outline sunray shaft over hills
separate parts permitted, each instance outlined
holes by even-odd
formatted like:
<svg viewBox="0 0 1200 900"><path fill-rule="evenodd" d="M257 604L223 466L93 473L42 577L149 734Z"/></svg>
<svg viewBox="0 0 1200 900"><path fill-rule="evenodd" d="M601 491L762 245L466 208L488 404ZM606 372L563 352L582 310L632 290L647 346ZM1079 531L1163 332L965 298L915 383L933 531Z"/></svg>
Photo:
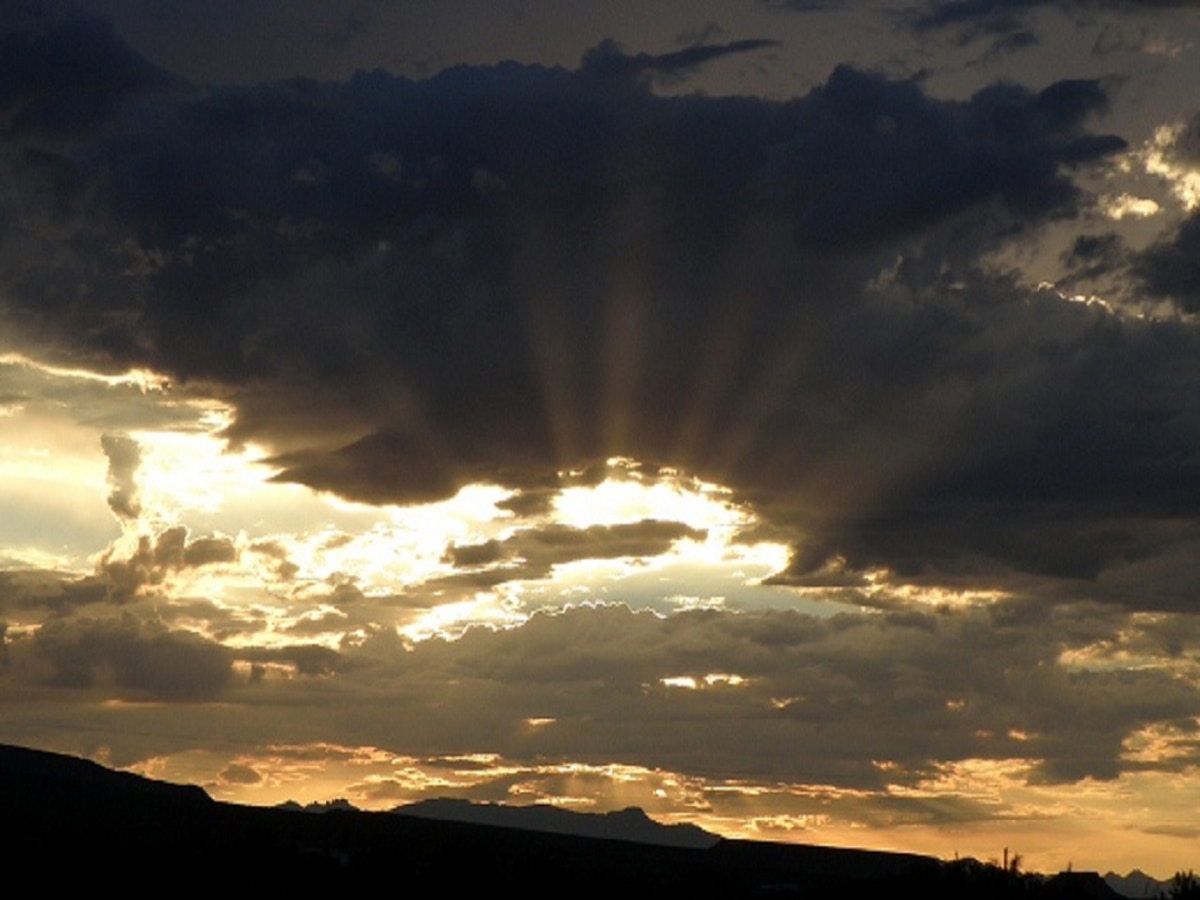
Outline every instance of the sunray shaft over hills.
<svg viewBox="0 0 1200 900"><path fill-rule="evenodd" d="M1033 868L1173 872L1194 868L1200 797L1200 329L1200 101L1200 16L1191 3L771 2L557 3L175 3L169 11L138 0L0 3L0 739L203 786L214 797L261 805L346 798L364 810L441 797L599 812L630 808L725 835L986 859L1014 847Z"/></svg>

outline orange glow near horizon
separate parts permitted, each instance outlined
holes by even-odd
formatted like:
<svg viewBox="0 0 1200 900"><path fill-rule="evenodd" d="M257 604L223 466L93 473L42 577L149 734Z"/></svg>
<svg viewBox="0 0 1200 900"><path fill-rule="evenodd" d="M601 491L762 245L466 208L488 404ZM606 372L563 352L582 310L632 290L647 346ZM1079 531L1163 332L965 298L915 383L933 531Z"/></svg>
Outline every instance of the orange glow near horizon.
<svg viewBox="0 0 1200 900"><path fill-rule="evenodd" d="M526 765L505 760L494 754L420 758L394 755L380 749L317 745L276 748L229 758L200 750L146 761L132 770L156 778L202 784L215 799L264 806L284 803L325 804L344 799L359 809L380 811L434 797L494 797L493 784L507 784L505 803L516 805L543 803L582 811L605 812L636 806L663 824L687 822L724 837L910 852L946 859L968 855L984 861L997 859L1005 846L1023 855L1026 870L1046 873L1091 867L1125 874L1136 866L1163 880L1190 839L1137 831L1138 811L1127 807L1126 793L1137 782L1156 781L1155 793L1179 789L1172 779L1145 773L1111 785L1095 782L1079 787L1035 787L1023 779L1029 760L994 760L944 766L946 777L913 792L891 787L884 792L840 789L826 785L761 784L701 778L637 766L570 763ZM1006 816L940 825L924 824L919 815L885 821L869 810L885 796L946 802L989 800L1010 807ZM1191 786L1175 803L1185 818L1199 797ZM1103 861L1095 857L1096 846L1109 848Z"/></svg>
<svg viewBox="0 0 1200 900"><path fill-rule="evenodd" d="M605 478L589 486L567 484L548 511L521 517L503 506L514 491L494 484L469 484L442 502L410 507L357 503L275 480L263 448L227 446L221 436L232 412L215 400L174 398L165 380L146 372L104 377L45 366L9 354L0 362L58 388L80 384L101 392L114 420L136 424L119 434L137 445L136 463L119 475L136 501L119 513L111 498L114 476L101 442L112 431L48 402L38 408L13 405L0 417L0 483L14 517L41 504L54 511L45 524L31 519L29 547L7 544L0 568L31 596L63 598L58 607L6 606L1 648L16 659L35 645L53 610L79 613L97 642L113 636L96 623L137 623L116 637L152 647L164 633L229 656L229 701L184 704L134 686L114 689L111 657L97 653L95 680L82 679L76 710L139 719L138 735L171 735L178 717L261 715L267 728L345 698L387 700L395 685L356 676L411 664L413 647L428 640L431 657L474 628L517 634L537 614L622 608L659 620L800 610L882 619L885 607L949 616L987 610L1011 598L1006 591L904 584L886 568L853 574L831 563L831 587L767 587L761 582L789 565L787 544L768 540L743 543L761 521L726 488L669 471L647 473L635 460L613 459ZM153 777L200 784L218 799L259 805L327 803L343 797L361 809L382 809L436 795L547 804L595 812L637 805L662 822L688 821L724 836L901 850L948 857L957 852L988 858L1010 845L1045 872L1094 859L1095 846L1121 846L1113 867L1143 867L1165 878L1194 840L1194 810L1200 807L1200 772L1189 766L1200 720L1149 721L1123 740L1120 759L1133 767L1111 782L1036 784L1036 758L967 759L933 762L906 782L901 764L882 759L875 766L884 788L720 777L589 758L570 739L588 727L550 701L515 713L502 735L509 749L554 747L562 756L508 758L480 743L461 753L320 743L153 753L131 768ZM753 714L786 716L815 697L790 684L754 700L771 678L752 664L771 652L767 636L743 636L755 652L703 661L708 645L683 643L644 676L644 694L693 715L759 705ZM1199 671L1194 654L1164 655L1143 633L1165 622L1133 614L1125 631L1064 647L1054 663L1066 674L1154 669L1191 684ZM595 540L546 549L535 539L551 527ZM688 536L671 541L640 536L643 523L677 523ZM937 700L939 710L965 720L973 709L964 692ZM1023 748L1038 743L1033 727L994 731ZM361 667L351 673L304 660L320 652ZM17 583L32 567L48 571L40 593ZM118 606L103 606L104 590L127 578ZM40 699L67 690L43 680L27 690ZM172 677L170 653L148 657ZM80 537L62 538L63 523L78 523ZM374 642L381 655L351 656ZM366 738L389 733L369 722ZM836 575L854 584L839 594Z"/></svg>

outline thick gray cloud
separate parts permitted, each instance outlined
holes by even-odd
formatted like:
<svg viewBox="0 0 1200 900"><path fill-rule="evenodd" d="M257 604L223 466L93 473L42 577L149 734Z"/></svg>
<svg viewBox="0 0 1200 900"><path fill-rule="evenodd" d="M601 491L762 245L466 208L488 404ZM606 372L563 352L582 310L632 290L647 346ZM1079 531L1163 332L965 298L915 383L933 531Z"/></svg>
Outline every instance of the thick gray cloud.
<svg viewBox="0 0 1200 900"><path fill-rule="evenodd" d="M1097 81L1061 81L1038 91L1000 84L953 103L925 96L919 84L843 68L794 101L656 96L642 80L601 74L671 69L700 59L635 56L606 45L576 72L530 66L455 69L423 82L364 72L345 84L299 82L215 91L114 77L106 115L80 124L74 143L50 142L48 127L20 126L6 165L22 175L20 201L42 212L5 230L7 314L46 350L115 367L144 364L208 387L238 407L230 437L274 445L280 477L361 500L406 502L444 498L471 480L520 487L538 510L564 470L615 454L681 467L732 486L796 535L795 578L807 577L834 556L904 572L967 566L1091 578L1116 558L1146 552L1137 527L1142 517L1191 516L1193 419L1176 415L1181 365L1197 348L1188 327L1120 321L985 275L975 267L980 254L1078 211L1085 199L1069 172L1103 161L1124 143L1087 127L1108 102ZM49 76L31 65L15 104L54 104ZM28 45L44 56L79 53L68 32L48 30ZM125 72L130 53L108 36L87 65ZM706 49L708 55L754 50L754 42Z"/></svg>
<svg viewBox="0 0 1200 900"><path fill-rule="evenodd" d="M20 3L5 11L0 23L0 108L6 112L3 131L8 138L34 133L64 137L81 134L102 126L129 94L168 86L174 79L130 49L106 23L50 4Z"/></svg>
<svg viewBox="0 0 1200 900"><path fill-rule="evenodd" d="M209 700L220 696L230 682L232 655L226 647L188 632L173 631L126 616L120 619L54 619L44 624L27 642L17 646L21 671L18 676L61 688L113 691L124 698L187 701Z"/></svg>
<svg viewBox="0 0 1200 900"><path fill-rule="evenodd" d="M706 533L678 523L645 519L636 523L578 528L555 524L534 528L521 529L506 539L470 545L453 545L447 548L446 559L458 568L477 569L475 574L450 576L449 581L465 580L470 583L494 585L505 581L546 578L555 565L584 560L653 557L666 553L676 541L684 539L703 540Z"/></svg>
<svg viewBox="0 0 1200 900"><path fill-rule="evenodd" d="M120 520L135 520L140 514L140 494L137 479L137 471L141 461L140 447L136 441L126 436L118 435L103 435L101 441L102 448L109 462L108 479L110 490L108 501L110 507Z"/></svg>
<svg viewBox="0 0 1200 900"><path fill-rule="evenodd" d="M1176 226L1145 249L1133 256L1130 268L1144 291L1152 297L1167 299L1190 314L1200 310L1200 265L1197 261L1200 248L1200 212L1193 209ZM1189 118L1177 125L1170 140L1159 144L1156 150L1161 156L1160 166L1168 172L1168 180L1182 179L1200 168L1200 113L1193 113Z"/></svg>
<svg viewBox="0 0 1200 900"><path fill-rule="evenodd" d="M40 618L40 613L59 615L94 604L104 604L108 596L108 588L101 577L80 577L34 569L0 571L0 613L24 621L32 612L35 619Z"/></svg>
<svg viewBox="0 0 1200 900"><path fill-rule="evenodd" d="M1200 212L1193 212L1173 234L1154 244L1137 257L1134 269L1150 294L1172 300L1182 309L1192 313L1200 311Z"/></svg>
<svg viewBox="0 0 1200 900"><path fill-rule="evenodd" d="M161 584L169 573L180 570L233 562L237 559L237 550L231 539L224 537L205 537L189 540L188 530L183 526L173 526L163 530L157 536L141 535L133 552L127 555L116 548L110 548L102 554L98 567L98 574L107 584L110 599L119 602L127 601L136 596L141 589Z"/></svg>
<svg viewBox="0 0 1200 900"><path fill-rule="evenodd" d="M642 53L631 55L626 53L613 40L606 40L583 56L581 72L587 76L608 79L639 79L668 80L681 74L692 71L706 63L734 54L751 52L777 46L774 42L766 40L747 40L724 45L697 45L667 54L655 55Z"/></svg>
<svg viewBox="0 0 1200 900"><path fill-rule="evenodd" d="M520 628L471 628L459 640L404 643L392 628L368 626L336 650L316 645L230 648L127 611L118 619L63 615L31 635L7 636L8 665L0 674L8 688L39 689L38 729L87 727L84 740L104 742L118 759L131 761L194 746L196 724L173 704L144 704L135 712L77 708L80 698L110 697L130 700L223 701L206 712L206 722L233 747L323 742L341 747L381 747L429 759L488 749L509 765L551 767L557 762L631 765L697 778L734 779L749 785L825 785L833 804L841 790L875 791L917 786L958 762L1029 760L1029 769L1011 776L1037 786L1135 773L1182 771L1197 762L1195 746L1186 741L1200 710L1193 674L1200 635L1191 616L1138 617L1101 604L1075 603L1048 609L1038 604L1003 600L992 607L812 616L790 611L755 612L693 611L664 616L616 605L586 605L535 615ZM856 808L854 817L898 815L930 823L991 818L998 809L951 797L940 808ZM1129 753L1132 741L1147 728L1178 729L1176 752L1156 758ZM160 613L196 621L221 615L201 604L163 603Z"/></svg>
<svg viewBox="0 0 1200 900"><path fill-rule="evenodd" d="M1129 19L1069 17L1126 3L913 3L885 72L935 71L910 78L839 66L786 100L682 92L722 68L795 66L795 56L727 20L703 28L732 42L654 54L604 41L566 68L512 63L451 68L419 82L372 70L345 79L202 88L147 63L101 21L0 15L0 354L0 407L13 427L70 428L109 471L95 510L114 536L102 493L127 530L87 573L0 571L0 685L11 735L124 763L206 764L223 784L275 788L281 779L370 755L363 792L477 791L480 797L622 797L613 764L676 783L660 809L810 815L863 825L954 825L1041 814L1065 784L1093 778L1092 796L1132 790L1153 828L1191 827L1153 792L1197 765L1200 422L1193 215L1151 237L1157 219L1102 219L1121 183L1126 117L1147 80L1040 79L1038 67L1066 31L1086 55L1093 30L1124 51L1135 48ZM386 545L408 519L389 510L337 512L302 535L265 510L236 541L221 535L245 500L134 540L143 452L124 434L197 428L193 398L229 406L229 440L265 446L278 478L369 503L439 501L480 480L516 490L496 507L514 516L429 549L411 573ZM765 587L732 587L744 574L683 562L556 580L556 566L657 557L705 532L658 519L573 529L552 519L561 490L603 482L612 455L637 459L645 485L674 469L726 487L758 519L734 540L787 540L792 559ZM167 402L133 407L83 371L112 373L150 367L172 381ZM811 12L814 35L888 14L834 1L769 4ZM1194 127L1160 152L1178 170L1195 164ZM1062 277L1010 270L1034 245ZM1022 84L981 82L1020 50ZM327 34L326 9L288 33ZM466 608L505 627L455 627ZM778 793L757 807L737 786ZM644 605L568 604L596 595ZM1074 71L1130 61L1112 52ZM1068 302L1074 292L1113 303Z"/></svg>
<svg viewBox="0 0 1200 900"><path fill-rule="evenodd" d="M1140 625L1128 616L1085 605L1062 608L1051 616L1013 617L1004 608L816 618L791 612L744 614L692 612L663 617L618 606L581 607L534 617L522 627L508 630L472 629L456 641L430 640L406 649L387 631L336 656L314 649L306 670L311 676L337 669L340 677L300 700L295 682L267 680L238 690L240 700L267 710L274 702L315 704L305 736L367 746L403 746L414 755L450 754L482 745L510 760L622 761L700 776L831 785L876 790L889 783L914 785L944 761L1034 759L1029 778L1041 783L1110 778L1149 766L1125 755L1126 740L1148 725L1186 720L1200 712L1200 698L1191 682L1155 668L1112 670L1109 659L1130 652L1158 662L1168 657L1158 643L1164 634L1175 633L1174 658L1195 651L1195 632L1178 620ZM1065 653L1104 648L1086 667L1064 663ZM360 704L387 697L390 716L362 716ZM697 689L676 687L663 679L695 678ZM1156 766L1172 771L1188 761L1175 756ZM554 720L538 730L526 727L530 719Z"/></svg>
<svg viewBox="0 0 1200 900"><path fill-rule="evenodd" d="M1192 4L1188 0L925 0L912 8L912 25L919 29L938 29L952 26L969 27L984 33L1007 33L1019 30L1025 25L1031 12L1040 8L1062 8L1072 12L1110 12L1144 14L1159 10L1186 8Z"/></svg>

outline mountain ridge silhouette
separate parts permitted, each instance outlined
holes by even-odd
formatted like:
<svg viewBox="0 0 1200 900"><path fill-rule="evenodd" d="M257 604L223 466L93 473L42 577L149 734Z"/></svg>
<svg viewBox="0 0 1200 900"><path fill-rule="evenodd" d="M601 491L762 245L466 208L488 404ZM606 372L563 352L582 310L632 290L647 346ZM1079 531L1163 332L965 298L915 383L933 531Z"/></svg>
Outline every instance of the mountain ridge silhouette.
<svg viewBox="0 0 1200 900"><path fill-rule="evenodd" d="M599 813L573 811L546 804L512 805L474 802L455 798L434 798L392 808L394 813L433 819L446 819L542 832L549 832L605 839L622 840L648 844L706 849L717 844L722 838L692 824L664 824L656 821L638 807Z"/></svg>
<svg viewBox="0 0 1200 900"><path fill-rule="evenodd" d="M112 884L169 887L183 878L190 885L225 890L249 880L272 889L377 889L382 882L421 892L512 887L529 897L558 896L570 889L697 891L728 896L910 896L932 900L965 896L992 897L1119 898L1096 873L1066 873L1050 878L1008 871L973 860L947 862L918 854L716 838L707 848L628 840L638 828L659 837L695 833L655 823L636 807L596 817L559 810L541 820L577 824L590 818L616 827L613 836L587 836L434 817L454 810L471 812L472 804L435 802L384 812L357 811L335 802L320 816L295 808L241 806L212 799L201 787L158 781L76 757L0 744L0 815L8 857L62 886ZM518 808L507 821L529 822L529 813ZM473 811L496 816L496 808Z"/></svg>

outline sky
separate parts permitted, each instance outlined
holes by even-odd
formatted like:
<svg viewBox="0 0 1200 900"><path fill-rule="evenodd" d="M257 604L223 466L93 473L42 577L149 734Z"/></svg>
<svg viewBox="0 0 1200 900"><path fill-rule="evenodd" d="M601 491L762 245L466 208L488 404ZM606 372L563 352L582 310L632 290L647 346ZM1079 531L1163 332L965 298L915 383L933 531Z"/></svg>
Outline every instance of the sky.
<svg viewBox="0 0 1200 900"><path fill-rule="evenodd" d="M662 822L689 821L725 836L1001 859L1006 847L1035 871L1142 869L1162 879L1200 864L1200 46L1200 13L1191 2L1092 0L609 0L76 0L0 0L0 741L86 756L246 804L347 800L369 810L440 796L598 812L638 805Z"/></svg>

